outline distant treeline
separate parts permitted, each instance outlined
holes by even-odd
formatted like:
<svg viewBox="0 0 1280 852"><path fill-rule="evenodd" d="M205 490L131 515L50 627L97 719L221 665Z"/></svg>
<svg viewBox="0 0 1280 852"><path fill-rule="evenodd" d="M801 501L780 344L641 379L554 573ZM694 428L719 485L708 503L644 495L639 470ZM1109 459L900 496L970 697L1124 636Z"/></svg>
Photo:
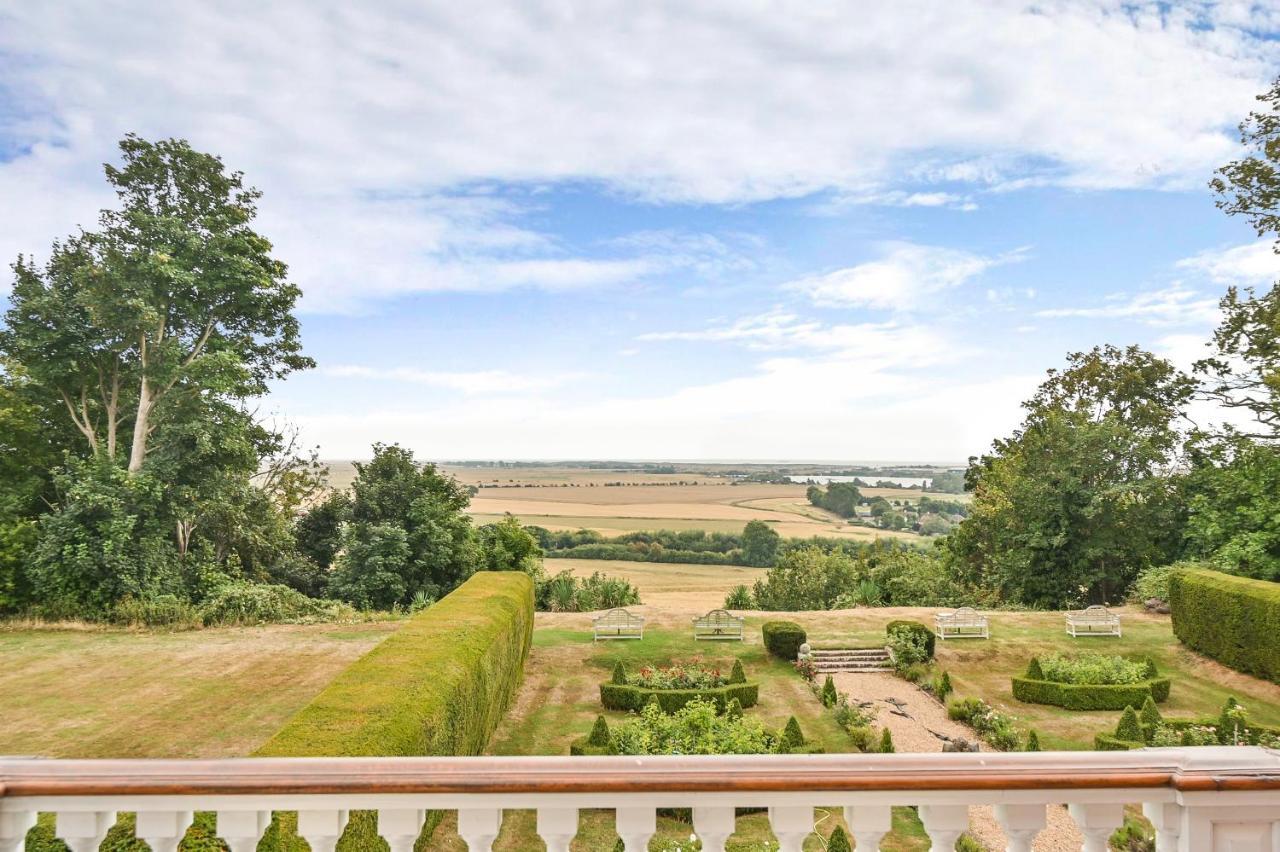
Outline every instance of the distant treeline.
<svg viewBox="0 0 1280 852"><path fill-rule="evenodd" d="M843 552L855 557L875 545L871 543L830 537L782 538L764 522L754 521L741 533L708 532L701 530L665 530L639 531L608 538L593 530L552 531L536 526L526 527L538 540L546 556L552 558L603 559L625 561L771 567L781 558L792 551L816 547L826 552Z"/></svg>

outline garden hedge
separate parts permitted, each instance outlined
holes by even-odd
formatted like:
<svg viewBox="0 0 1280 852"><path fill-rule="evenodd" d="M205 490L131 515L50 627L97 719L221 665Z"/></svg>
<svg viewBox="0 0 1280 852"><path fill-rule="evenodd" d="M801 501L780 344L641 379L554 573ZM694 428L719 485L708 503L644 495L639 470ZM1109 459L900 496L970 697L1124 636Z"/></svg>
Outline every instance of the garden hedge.
<svg viewBox="0 0 1280 852"><path fill-rule="evenodd" d="M1280 683L1280 583L1245 578L1204 569L1179 569L1170 577L1170 600L1174 633L1187 646L1241 672Z"/></svg>
<svg viewBox="0 0 1280 852"><path fill-rule="evenodd" d="M1157 678L1132 684L1110 685L1082 684L1068 684L1015 676L1012 680L1013 694L1016 699L1028 703L1051 705L1074 711L1105 710L1122 710L1127 706L1141 706L1148 696L1158 703L1166 701L1172 684L1168 678Z"/></svg>
<svg viewBox="0 0 1280 852"><path fill-rule="evenodd" d="M253 755L258 756L359 756L476 755L482 753L520 684L531 643L534 616L533 583L525 573L480 571L432 607L410 618L404 626L349 666ZM337 852L385 852L386 844L377 834L375 812L353 812ZM257 852L300 852L307 847L296 835L294 814L278 813ZM429 836L440 819L438 811L428 819L423 836Z"/></svg>
<svg viewBox="0 0 1280 852"><path fill-rule="evenodd" d="M674 713L696 698L715 702L718 712L723 713L731 700L737 698L743 708L754 706L758 700L758 683L731 683L717 688L695 689L655 689L607 682L600 685L600 696L602 705L607 709L627 711L639 711L654 696L663 712Z"/></svg>
<svg viewBox="0 0 1280 852"><path fill-rule="evenodd" d="M798 624L788 621L768 621L763 624L762 629L763 643L771 654L789 662L796 660L800 646L807 641L807 635L804 629Z"/></svg>
<svg viewBox="0 0 1280 852"><path fill-rule="evenodd" d="M1112 733L1096 734L1094 740L1094 749L1101 751L1122 751L1146 747L1149 743L1121 738ZM1191 719L1165 719L1162 724L1175 730L1184 730L1189 728L1214 726L1219 722L1217 717ZM1243 728L1250 744L1256 744L1261 736L1280 737L1280 728L1258 725L1250 723Z"/></svg>
<svg viewBox="0 0 1280 852"><path fill-rule="evenodd" d="M924 639L926 651L929 659L933 659L935 655L936 635L930 628L921 622L910 620L897 620L889 622L886 626L886 636L890 636L897 629L904 629L920 636Z"/></svg>

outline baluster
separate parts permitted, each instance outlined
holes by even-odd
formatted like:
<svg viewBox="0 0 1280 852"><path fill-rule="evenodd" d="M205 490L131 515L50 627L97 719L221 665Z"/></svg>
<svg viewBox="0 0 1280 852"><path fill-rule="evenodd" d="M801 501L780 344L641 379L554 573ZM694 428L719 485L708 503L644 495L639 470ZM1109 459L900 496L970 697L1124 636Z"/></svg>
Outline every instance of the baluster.
<svg viewBox="0 0 1280 852"><path fill-rule="evenodd" d="M693 807L693 819L694 831L701 841L703 852L723 852L726 842L735 831L735 809L731 806L726 807Z"/></svg>
<svg viewBox="0 0 1280 852"><path fill-rule="evenodd" d="M649 840L656 831L656 815L653 808L630 807L621 807L616 809L616 831L623 841L625 852L646 852Z"/></svg>
<svg viewBox="0 0 1280 852"><path fill-rule="evenodd" d="M871 805L861 805L859 806L846 806L844 810L845 819L849 826L857 848L863 852L874 852L879 849L882 838L892 829L892 811L889 806Z"/></svg>
<svg viewBox="0 0 1280 852"><path fill-rule="evenodd" d="M1183 813L1183 806L1172 803L1162 803L1148 802L1143 804L1143 814L1153 825L1156 832L1156 852L1178 852L1179 838Z"/></svg>
<svg viewBox="0 0 1280 852"><path fill-rule="evenodd" d="M0 852L20 852L25 844L25 838L30 829L36 824L37 816L36 811L15 811L11 812L0 812Z"/></svg>
<svg viewBox="0 0 1280 852"><path fill-rule="evenodd" d="M968 829L968 807L963 805L924 805L919 807L919 816L931 841L930 849L936 852L951 852L960 836Z"/></svg>
<svg viewBox="0 0 1280 852"><path fill-rule="evenodd" d="M1084 804L1074 803L1069 805L1068 810L1080 829L1084 837L1083 852L1108 852L1109 839L1111 834L1123 824L1123 804L1115 803Z"/></svg>
<svg viewBox="0 0 1280 852"><path fill-rule="evenodd" d="M1047 819L1045 805L998 804L994 809L995 816L1008 839L1007 852L1031 852L1033 842L1037 834L1046 827Z"/></svg>
<svg viewBox="0 0 1280 852"><path fill-rule="evenodd" d="M458 832L467 844L469 852L490 852L492 844L499 834L502 818L502 810L494 808L467 808L458 810Z"/></svg>
<svg viewBox="0 0 1280 852"><path fill-rule="evenodd" d="M148 844L153 852L175 852L179 843L185 835L193 820L193 811L139 811L136 816L135 836Z"/></svg>
<svg viewBox="0 0 1280 852"><path fill-rule="evenodd" d="M218 811L216 815L216 833L228 846L231 852L255 852L258 844L271 822L271 811Z"/></svg>
<svg viewBox="0 0 1280 852"><path fill-rule="evenodd" d="M56 836L65 842L72 852L97 852L98 848L108 832L115 824L116 812L59 812L56 817Z"/></svg>
<svg viewBox="0 0 1280 852"><path fill-rule="evenodd" d="M421 809L405 809L390 808L379 810L377 816L377 833L386 840L391 852L411 852L421 832L427 812Z"/></svg>
<svg viewBox="0 0 1280 852"><path fill-rule="evenodd" d="M780 852L801 852L804 841L813 830L813 806L776 806L768 808L769 818L772 829L779 843Z"/></svg>
<svg viewBox="0 0 1280 852"><path fill-rule="evenodd" d="M348 811L342 810L324 809L326 810L298 810L297 826L299 836L306 840L312 852L334 852L338 840L341 836L348 820Z"/></svg>
<svg viewBox="0 0 1280 852"><path fill-rule="evenodd" d="M568 852L572 839L576 836L578 828L578 810L574 808L563 808L546 807L537 809L536 826L537 833L544 841L548 852Z"/></svg>

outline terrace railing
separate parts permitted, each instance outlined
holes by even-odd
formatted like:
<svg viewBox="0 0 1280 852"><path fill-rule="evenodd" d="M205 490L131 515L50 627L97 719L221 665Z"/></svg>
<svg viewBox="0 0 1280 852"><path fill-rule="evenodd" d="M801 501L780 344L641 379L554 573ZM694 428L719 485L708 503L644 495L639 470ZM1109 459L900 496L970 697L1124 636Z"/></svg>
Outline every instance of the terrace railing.
<svg viewBox="0 0 1280 852"><path fill-rule="evenodd" d="M136 833L156 852L174 852L197 810L216 812L216 830L234 852L253 852L275 811L297 811L299 833L315 852L333 852L351 810L377 811L377 829L393 852L411 852L429 810L457 810L458 831L472 852L489 850L499 831L504 810L536 809L536 830L552 852L568 850L583 809L614 809L617 829L629 852L644 850L655 831L657 808L692 808L694 828L707 852L718 852L734 829L735 807L766 808L783 852L796 852L814 826L815 808L842 808L860 850L876 849L890 828L890 807L915 804L935 849L949 850L968 825L968 807L991 804L1013 850L1027 850L1046 821L1046 805L1065 803L1082 832L1085 852L1104 852L1111 832L1122 824L1125 803L1140 804L1156 828L1161 852L1280 852L1280 753L1253 747L1201 747L1102 752L691 757L321 758L201 760L68 760L0 759L0 852L17 852L39 811L56 814L56 833L75 852L94 852L121 812L136 812Z"/></svg>

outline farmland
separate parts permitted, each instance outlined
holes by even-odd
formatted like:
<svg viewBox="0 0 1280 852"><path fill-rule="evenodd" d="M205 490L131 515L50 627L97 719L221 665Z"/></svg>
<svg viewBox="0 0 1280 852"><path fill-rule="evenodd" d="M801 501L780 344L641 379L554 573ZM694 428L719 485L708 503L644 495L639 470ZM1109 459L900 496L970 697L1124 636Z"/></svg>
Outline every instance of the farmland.
<svg viewBox="0 0 1280 852"><path fill-rule="evenodd" d="M704 530L710 532L740 532L747 522L760 519L785 538L829 537L868 541L878 538L920 540L914 533L891 531L853 524L807 502L805 484L781 484L741 481L719 472L661 473L548 466L505 469L465 466L444 466L444 471L477 490L469 510L477 523L489 523L511 513L523 523L558 531L589 529L608 537L641 530ZM919 502L920 489L867 487L861 490L866 498L882 497L891 501ZM346 488L355 476L351 462L329 462L332 487ZM944 495L951 500L967 500L969 495Z"/></svg>

